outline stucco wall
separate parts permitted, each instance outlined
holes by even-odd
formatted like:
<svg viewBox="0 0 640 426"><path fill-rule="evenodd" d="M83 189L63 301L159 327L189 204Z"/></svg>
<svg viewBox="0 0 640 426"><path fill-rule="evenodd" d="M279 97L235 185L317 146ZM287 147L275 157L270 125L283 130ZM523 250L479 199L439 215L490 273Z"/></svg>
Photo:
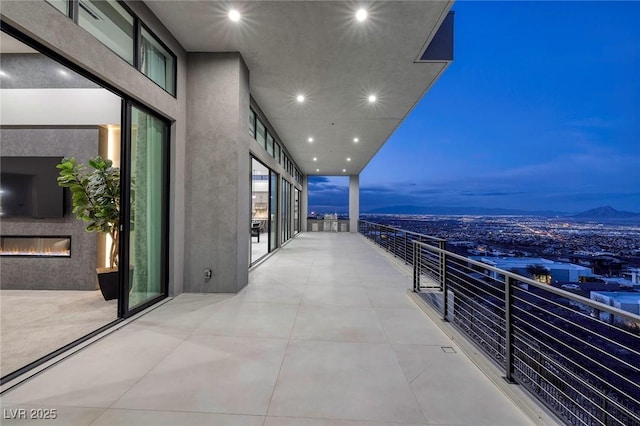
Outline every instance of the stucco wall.
<svg viewBox="0 0 640 426"><path fill-rule="evenodd" d="M185 255L185 291L198 292L236 292L247 284L248 274L250 211L250 191L249 136L246 130L249 109L248 72L239 54L235 53L194 53L188 55L189 79L187 89L188 100L187 109L188 125L186 155L189 171L186 177L186 215L187 219ZM204 274L206 269L213 269L212 279L205 279Z"/></svg>

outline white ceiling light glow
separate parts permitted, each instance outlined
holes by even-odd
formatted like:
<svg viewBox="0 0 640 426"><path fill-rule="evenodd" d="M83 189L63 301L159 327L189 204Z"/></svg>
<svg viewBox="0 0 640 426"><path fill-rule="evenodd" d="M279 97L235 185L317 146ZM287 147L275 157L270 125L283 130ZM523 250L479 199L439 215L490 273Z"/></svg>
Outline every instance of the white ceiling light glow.
<svg viewBox="0 0 640 426"><path fill-rule="evenodd" d="M316 172L319 172L320 170L321 169L316 169Z"/></svg>
<svg viewBox="0 0 640 426"><path fill-rule="evenodd" d="M316 162L317 161L317 157L313 157L313 161Z"/></svg>
<svg viewBox="0 0 640 426"><path fill-rule="evenodd" d="M230 10L228 15L230 20L234 22L236 22L240 21L241 16L239 12L237 10L233 9L231 10Z"/></svg>
<svg viewBox="0 0 640 426"><path fill-rule="evenodd" d="M350 156L349 158L348 156L346 160L348 161L346 162L348 162L352 161L351 160Z"/></svg>
<svg viewBox="0 0 640 426"><path fill-rule="evenodd" d="M368 96L368 100L371 104L372 103L376 102L377 98L374 94L372 94Z"/></svg>
<svg viewBox="0 0 640 426"><path fill-rule="evenodd" d="M367 18L368 14L366 10L361 8L356 13L356 19L360 22L365 21Z"/></svg>
<svg viewBox="0 0 640 426"><path fill-rule="evenodd" d="M309 137L308 140L309 143L312 143L314 141L313 137Z"/></svg>
<svg viewBox="0 0 640 426"><path fill-rule="evenodd" d="M342 169L342 172L346 172L346 169Z"/></svg>
<svg viewBox="0 0 640 426"><path fill-rule="evenodd" d="M358 139L357 137L353 139L354 144L355 143L358 143L359 141L359 137Z"/></svg>
<svg viewBox="0 0 640 426"><path fill-rule="evenodd" d="M304 102L305 98L304 95L300 94L296 97L297 102L301 103Z"/></svg>

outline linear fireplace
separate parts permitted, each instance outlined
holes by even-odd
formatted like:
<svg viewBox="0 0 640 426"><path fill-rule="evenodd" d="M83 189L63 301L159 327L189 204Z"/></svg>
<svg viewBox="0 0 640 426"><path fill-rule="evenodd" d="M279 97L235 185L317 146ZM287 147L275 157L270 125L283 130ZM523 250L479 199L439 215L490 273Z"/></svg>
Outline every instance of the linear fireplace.
<svg viewBox="0 0 640 426"><path fill-rule="evenodd" d="M21 257L71 257L71 236L22 236L0 236L0 256Z"/></svg>

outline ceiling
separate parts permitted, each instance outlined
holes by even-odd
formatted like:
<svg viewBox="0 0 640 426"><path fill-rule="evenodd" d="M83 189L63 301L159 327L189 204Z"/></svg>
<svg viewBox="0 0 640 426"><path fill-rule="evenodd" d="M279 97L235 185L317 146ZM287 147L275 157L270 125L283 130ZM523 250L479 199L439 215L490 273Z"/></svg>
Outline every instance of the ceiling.
<svg viewBox="0 0 640 426"><path fill-rule="evenodd" d="M449 61L420 61L421 56L451 6L451 1L399 1L358 3L351 1L263 1L233 2L232 7L242 14L239 22L229 20L230 3L214 1L159 1L145 2L188 52L240 52L250 71L250 89L252 95L278 134L302 172L308 175L342 175L359 174L400 123L447 66ZM362 6L368 11L367 20L360 22L355 19L356 10ZM295 101L298 94L306 96L303 103ZM371 104L367 98L373 94L378 98Z"/></svg>

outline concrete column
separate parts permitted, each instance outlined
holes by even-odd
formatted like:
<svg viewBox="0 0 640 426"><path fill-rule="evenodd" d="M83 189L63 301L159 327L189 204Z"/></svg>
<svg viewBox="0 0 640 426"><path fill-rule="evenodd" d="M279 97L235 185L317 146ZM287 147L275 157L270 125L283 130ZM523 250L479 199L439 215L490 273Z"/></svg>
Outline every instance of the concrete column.
<svg viewBox="0 0 640 426"><path fill-rule="evenodd" d="M247 130L249 103L249 72L239 53L189 53L187 60L188 71L187 94L187 128L185 202L185 278L184 291L189 292L237 292L248 283L248 270L250 227L250 160L249 149L250 137ZM205 270L212 270L211 278L205 278Z"/></svg>
<svg viewBox="0 0 640 426"><path fill-rule="evenodd" d="M303 177L300 207L301 223L301 227L300 232L307 232L308 201L308 182L307 175Z"/></svg>
<svg viewBox="0 0 640 426"><path fill-rule="evenodd" d="M349 175L349 213L350 223L349 221L350 232L358 232L359 206L359 175Z"/></svg>

